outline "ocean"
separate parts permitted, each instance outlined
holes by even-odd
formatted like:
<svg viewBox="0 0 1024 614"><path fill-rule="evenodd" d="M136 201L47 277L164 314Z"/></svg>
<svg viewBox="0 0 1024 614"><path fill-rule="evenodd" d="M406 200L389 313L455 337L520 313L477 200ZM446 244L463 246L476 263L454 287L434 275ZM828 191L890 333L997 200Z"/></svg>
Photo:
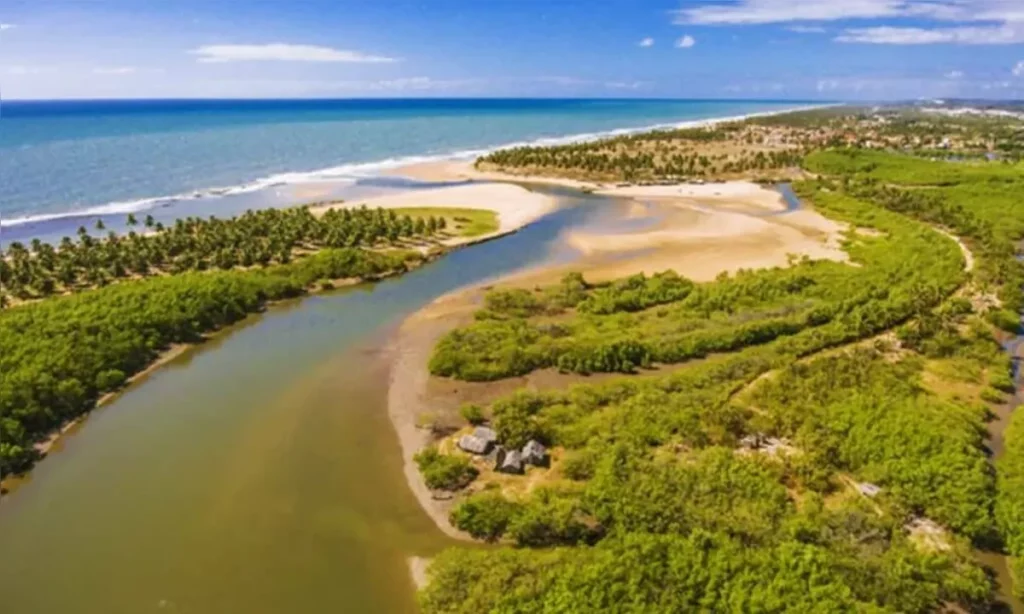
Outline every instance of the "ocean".
<svg viewBox="0 0 1024 614"><path fill-rule="evenodd" d="M113 101L12 101L0 106L0 242L5 243L37 237L53 241L101 218L114 231L120 228L127 213L150 214L162 222L190 215L230 216L249 208L295 205L304 201L365 196L388 189L416 187L417 183L388 177L389 170L406 164L442 158L470 158L496 148L516 144L565 142L651 127L781 110L807 105L792 101L435 99L352 100L147 100Z"/></svg>

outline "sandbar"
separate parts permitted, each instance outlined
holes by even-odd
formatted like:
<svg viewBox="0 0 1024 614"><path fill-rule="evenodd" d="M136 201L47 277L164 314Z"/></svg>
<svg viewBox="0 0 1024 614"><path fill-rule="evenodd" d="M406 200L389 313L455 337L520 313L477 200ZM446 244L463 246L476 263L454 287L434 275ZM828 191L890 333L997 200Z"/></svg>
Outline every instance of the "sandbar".
<svg viewBox="0 0 1024 614"><path fill-rule="evenodd" d="M494 234L505 234L516 230L538 219L556 208L558 202L552 197L532 191L520 186L504 183L481 183L408 191L390 195L311 207L311 213L320 214L329 209L341 207L398 208L425 207L479 209L496 211L500 229Z"/></svg>

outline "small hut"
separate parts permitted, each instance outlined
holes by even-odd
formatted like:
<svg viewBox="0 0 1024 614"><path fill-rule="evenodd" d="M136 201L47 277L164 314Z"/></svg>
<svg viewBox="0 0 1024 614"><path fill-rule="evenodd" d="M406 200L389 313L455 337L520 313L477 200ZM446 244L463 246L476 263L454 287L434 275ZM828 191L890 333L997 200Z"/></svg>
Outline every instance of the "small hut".
<svg viewBox="0 0 1024 614"><path fill-rule="evenodd" d="M473 436L477 438L492 444L497 442L497 433L492 429L485 426L477 426L473 432Z"/></svg>
<svg viewBox="0 0 1024 614"><path fill-rule="evenodd" d="M521 454L521 458L524 463L536 466L546 466L548 462L548 454L546 449L542 444L535 440L530 440L522 449Z"/></svg>
<svg viewBox="0 0 1024 614"><path fill-rule="evenodd" d="M472 454L481 455L486 455L490 450L493 445L493 442L482 439L474 435L467 434L462 436L458 441L458 447L464 451Z"/></svg>
<svg viewBox="0 0 1024 614"><path fill-rule="evenodd" d="M523 464L521 456L519 452L514 450L509 450L499 454L495 470L502 473L515 474L519 474L523 473Z"/></svg>

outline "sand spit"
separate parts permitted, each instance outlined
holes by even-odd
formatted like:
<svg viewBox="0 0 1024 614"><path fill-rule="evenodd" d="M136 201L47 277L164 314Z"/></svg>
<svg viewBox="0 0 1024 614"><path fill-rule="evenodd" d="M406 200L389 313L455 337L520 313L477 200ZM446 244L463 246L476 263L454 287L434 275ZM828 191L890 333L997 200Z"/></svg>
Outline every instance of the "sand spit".
<svg viewBox="0 0 1024 614"><path fill-rule="evenodd" d="M402 192L397 194L310 208L315 215L332 208L366 206L372 208L399 208L422 207L483 209L498 213L499 229L496 234L504 234L518 229L532 222L553 210L556 206L555 198L537 193L516 185L495 183L491 184L475 184Z"/></svg>
<svg viewBox="0 0 1024 614"><path fill-rule="evenodd" d="M396 169L394 174L424 181L453 181L466 180L556 185L593 192L601 195L642 199L670 199L748 213L783 212L787 208L782 196L776 191L751 181L696 182L662 185L623 185L535 175L479 170L469 162L448 160L416 164Z"/></svg>
<svg viewBox="0 0 1024 614"><path fill-rule="evenodd" d="M478 170L471 161L441 160L436 161L420 163L397 168L390 174L418 180L439 182L467 180L498 182L512 182L557 185L584 190L594 190L612 188L612 184L604 184L578 180L525 174L516 174Z"/></svg>
<svg viewBox="0 0 1024 614"><path fill-rule="evenodd" d="M755 183L746 181L728 181L715 183L689 183L670 185L636 186L625 186L598 190L597 194L647 199L651 198L681 200L690 203L751 212L781 212L786 210L786 204L781 194L776 191Z"/></svg>

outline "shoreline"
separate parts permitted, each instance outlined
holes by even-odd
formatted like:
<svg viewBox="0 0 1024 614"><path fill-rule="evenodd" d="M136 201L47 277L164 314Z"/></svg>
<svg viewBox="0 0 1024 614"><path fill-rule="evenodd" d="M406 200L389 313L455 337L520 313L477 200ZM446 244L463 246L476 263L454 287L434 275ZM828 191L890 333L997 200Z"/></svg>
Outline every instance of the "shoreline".
<svg viewBox="0 0 1024 614"><path fill-rule="evenodd" d="M283 186L324 183L325 176L334 178L338 182L355 182L358 178L396 176L396 170L423 163L434 163L448 161L471 160L497 150L523 146L539 146L591 141L661 129L684 129L838 106L842 103L800 104L777 110L759 111L745 114L650 124L633 128L623 128L553 137L542 137L526 141L513 141L471 149L458 150L438 155L409 155L368 162L357 162L307 171L292 171L255 179L231 186L209 187L174 194L115 201L90 206L74 211L26 215L0 220L0 228L12 232L20 226L40 224L60 220L123 217L130 213L137 214L172 206L178 202L207 198L211 199L257 192ZM341 169L349 169L350 177L344 174ZM15 240L28 239L30 235Z"/></svg>

